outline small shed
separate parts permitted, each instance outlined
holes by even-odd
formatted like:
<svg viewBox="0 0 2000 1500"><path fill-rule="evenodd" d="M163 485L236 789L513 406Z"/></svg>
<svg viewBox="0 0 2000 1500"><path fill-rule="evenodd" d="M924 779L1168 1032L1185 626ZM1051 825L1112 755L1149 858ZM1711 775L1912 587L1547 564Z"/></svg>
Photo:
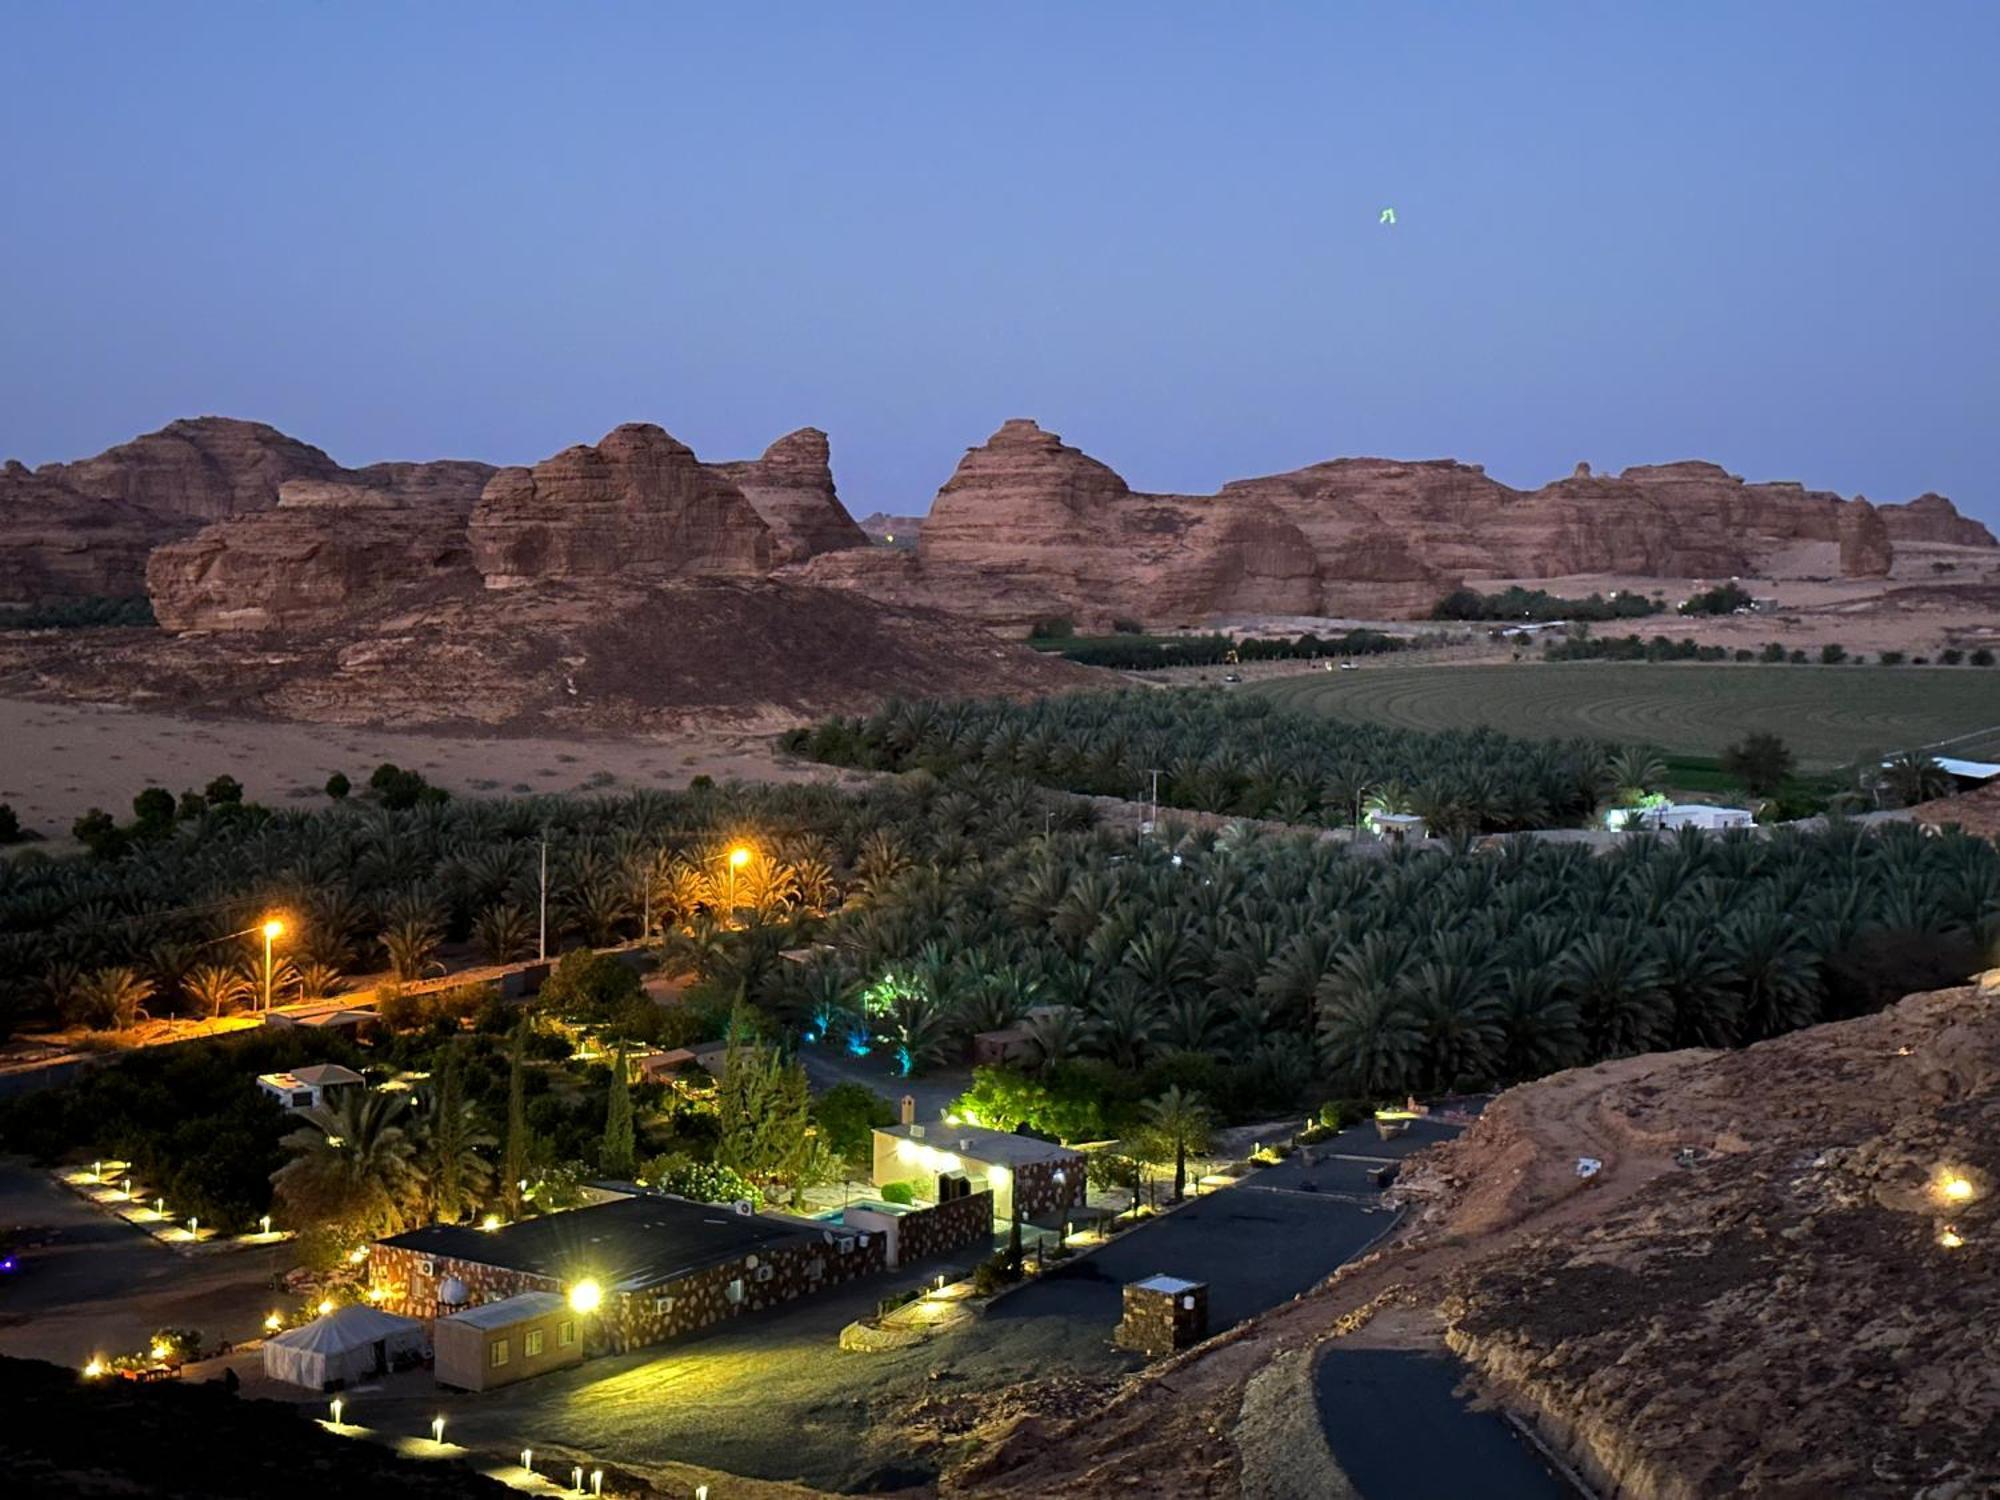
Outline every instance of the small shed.
<svg viewBox="0 0 2000 1500"><path fill-rule="evenodd" d="M321 1064L301 1068L288 1072L259 1075L257 1081L259 1087L276 1098L286 1109L295 1111L326 1106L341 1090L365 1085L361 1074L338 1064Z"/></svg>
<svg viewBox="0 0 2000 1500"><path fill-rule="evenodd" d="M425 1342L423 1325L416 1320L391 1314L362 1303L339 1308L309 1323L266 1339L263 1348L265 1374L272 1379L322 1391L387 1373L401 1355L421 1355Z"/></svg>
<svg viewBox="0 0 2000 1500"><path fill-rule="evenodd" d="M438 1318L433 1327L436 1383L469 1391L483 1391L579 1363L584 1355L579 1316L561 1294L553 1292L525 1292Z"/></svg>
<svg viewBox="0 0 2000 1500"><path fill-rule="evenodd" d="M1208 1285L1158 1273L1123 1287L1124 1316L1114 1333L1115 1343L1151 1358L1159 1358L1198 1343L1206 1336L1208 1319Z"/></svg>
<svg viewBox="0 0 2000 1500"><path fill-rule="evenodd" d="M1428 838L1428 828L1422 816L1412 813L1401 813L1382 811L1372 811L1367 814L1367 823L1377 836L1387 842L1422 841Z"/></svg>

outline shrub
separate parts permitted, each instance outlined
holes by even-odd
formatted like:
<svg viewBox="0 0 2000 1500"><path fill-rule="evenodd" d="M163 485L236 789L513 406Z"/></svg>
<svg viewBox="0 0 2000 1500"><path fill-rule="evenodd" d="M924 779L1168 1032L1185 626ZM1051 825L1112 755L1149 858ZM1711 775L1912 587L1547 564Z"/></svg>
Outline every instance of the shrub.
<svg viewBox="0 0 2000 1500"><path fill-rule="evenodd" d="M1122 617L1112 620L1112 629L1115 634L1137 635L1143 633L1143 625L1138 620Z"/></svg>
<svg viewBox="0 0 2000 1500"><path fill-rule="evenodd" d="M1065 639L1074 636L1074 622L1066 617L1049 617L1035 622L1028 638L1038 640L1048 640Z"/></svg>
<svg viewBox="0 0 2000 1500"><path fill-rule="evenodd" d="M1725 583L1692 596L1681 604L1679 612L1684 615L1722 615L1749 608L1753 601L1751 595L1735 583Z"/></svg>
<svg viewBox="0 0 2000 1500"><path fill-rule="evenodd" d="M209 782L204 790L205 800L212 806L240 805L243 800L244 790L240 782L231 776L224 774L216 777Z"/></svg>
<svg viewBox="0 0 2000 1500"><path fill-rule="evenodd" d="M174 796L163 788L150 785L133 798L133 812L140 829L150 832L161 830L172 824L175 818L176 804Z"/></svg>
<svg viewBox="0 0 2000 1500"><path fill-rule="evenodd" d="M1995 654L1990 648L1980 647L1973 650L1968 657L1969 664L1976 667L1991 667L1995 661Z"/></svg>
<svg viewBox="0 0 2000 1500"><path fill-rule="evenodd" d="M576 949L562 956L540 988L539 1004L564 1019L600 1023L610 1020L625 1004L641 995L642 987L636 971L617 959L585 949Z"/></svg>
<svg viewBox="0 0 2000 1500"><path fill-rule="evenodd" d="M1819 661L1823 664L1838 664L1846 659L1846 653L1844 647L1836 643L1829 643L1822 646L1819 653Z"/></svg>
<svg viewBox="0 0 2000 1500"><path fill-rule="evenodd" d="M1321 1106L1318 1116L1319 1123L1332 1130L1337 1131L1372 1119L1372 1108L1366 1101L1354 1099L1342 1099L1327 1102Z"/></svg>
<svg viewBox="0 0 2000 1500"><path fill-rule="evenodd" d="M1777 642L1766 643L1757 657L1761 662L1773 664L1782 663L1787 660L1787 652L1785 647Z"/></svg>
<svg viewBox="0 0 2000 1500"><path fill-rule="evenodd" d="M1905 659L1905 652L1898 650L1884 650L1879 655L1878 660L1880 665L1895 665L1902 664Z"/></svg>
<svg viewBox="0 0 2000 1500"><path fill-rule="evenodd" d="M448 800L448 794L441 789L429 785L421 773L384 762L370 775L369 787L384 808L393 811L407 810L422 803L438 803Z"/></svg>
<svg viewBox="0 0 2000 1500"><path fill-rule="evenodd" d="M329 798L337 801L346 799L351 790L351 782L344 772L336 771L329 776L324 786L324 791Z"/></svg>
<svg viewBox="0 0 2000 1500"><path fill-rule="evenodd" d="M996 1253L978 1264L974 1271L972 1280L974 1295L982 1297L991 1297L1020 1279L1020 1272L1006 1253Z"/></svg>
<svg viewBox="0 0 2000 1500"><path fill-rule="evenodd" d="M190 789L183 792L179 800L176 817L182 822L196 822L209 811L208 799L201 793Z"/></svg>
<svg viewBox="0 0 2000 1500"><path fill-rule="evenodd" d="M25 833L15 810L8 804L0 803L0 846L19 842L24 839Z"/></svg>
<svg viewBox="0 0 2000 1500"><path fill-rule="evenodd" d="M1955 666L1959 665L1964 659L1964 653L1960 648L1948 647L1940 652L1939 659L1942 664Z"/></svg>
<svg viewBox="0 0 2000 1500"><path fill-rule="evenodd" d="M661 1191L701 1202L726 1203L747 1200L760 1208L763 1202L761 1191L732 1169L712 1163L670 1157L656 1159L644 1164L641 1170L643 1181Z"/></svg>
<svg viewBox="0 0 2000 1500"><path fill-rule="evenodd" d="M882 1185L878 1194L884 1202L901 1206L913 1206L917 1201L916 1187L910 1182L900 1181Z"/></svg>

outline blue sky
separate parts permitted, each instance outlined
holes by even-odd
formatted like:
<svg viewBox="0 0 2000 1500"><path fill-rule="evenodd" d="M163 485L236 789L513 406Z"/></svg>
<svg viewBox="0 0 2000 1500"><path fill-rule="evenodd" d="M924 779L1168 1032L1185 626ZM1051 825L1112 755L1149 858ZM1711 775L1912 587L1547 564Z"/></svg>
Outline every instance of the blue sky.
<svg viewBox="0 0 2000 1500"><path fill-rule="evenodd" d="M266 419L350 461L453 455L524 463L628 420L656 420L709 458L739 457L806 423L830 430L841 491L855 511L922 509L964 449L1011 416L1033 416L1147 488L1192 490L1343 454L1462 457L1524 486L1594 466L1710 456L1738 472L1896 500L1932 488L1999 522L1995 420L2000 387L2000 5L1811 3L818 5L324 3L127 5L0 1L0 454L35 462L83 455L179 415L216 412Z"/></svg>

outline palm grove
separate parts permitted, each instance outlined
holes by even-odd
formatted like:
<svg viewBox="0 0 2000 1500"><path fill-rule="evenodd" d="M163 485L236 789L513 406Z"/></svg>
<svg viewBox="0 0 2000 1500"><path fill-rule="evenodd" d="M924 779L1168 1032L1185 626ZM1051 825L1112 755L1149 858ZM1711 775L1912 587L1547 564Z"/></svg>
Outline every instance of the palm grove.
<svg viewBox="0 0 2000 1500"><path fill-rule="evenodd" d="M1166 829L1146 840L1094 825L1089 807L980 764L915 771L857 795L822 787L712 789L675 794L203 815L113 858L0 864L0 938L17 1013L53 1010L74 987L115 972L165 1006L201 1010L200 961L267 908L297 913L296 991L307 969L412 971L412 953L515 957L531 950L541 844L550 846L552 944L574 948L535 1010L477 992L390 1007L399 1033L355 1061L425 1071L416 1106L371 1093L297 1129L259 1115L246 1078L298 1043L269 1035L143 1053L59 1094L71 1102L0 1119L11 1146L124 1149L103 1133L143 1121L184 1148L203 1089L162 1082L201 1064L160 1054L220 1053L214 1107L263 1133L229 1189L235 1218L258 1211L252 1166L277 1178L282 1209L359 1230L493 1209L514 1212L525 1180L555 1207L566 1183L630 1165L705 1197L761 1188L781 1197L860 1153L880 1100L810 1101L793 1054L815 1046L887 1053L914 1072L963 1056L970 1035L1030 1017L1042 1060L1032 1073L984 1074L978 1091L994 1119L1080 1140L1167 1132L1184 1152L1207 1116L1273 1118L1327 1098L1492 1086L1650 1047L1742 1044L1963 975L1982 961L2000 908L2000 858L1987 842L1901 827L1628 840L1609 855L1532 840L1361 855L1307 836ZM1577 797L1608 753L1475 736L1451 774L1520 777L1519 798ZM710 1096L629 1084L618 1047L729 1037L741 1063ZM638 938L693 981L682 1004L652 1005L623 966L581 950ZM1245 775L1288 794L1285 780L1220 722L1209 729ZM1342 753L1393 752L1416 780L1428 753L1384 733ZM589 1064L571 1057L576 1023L609 1055ZM742 871L720 857L739 838L760 852Z"/></svg>

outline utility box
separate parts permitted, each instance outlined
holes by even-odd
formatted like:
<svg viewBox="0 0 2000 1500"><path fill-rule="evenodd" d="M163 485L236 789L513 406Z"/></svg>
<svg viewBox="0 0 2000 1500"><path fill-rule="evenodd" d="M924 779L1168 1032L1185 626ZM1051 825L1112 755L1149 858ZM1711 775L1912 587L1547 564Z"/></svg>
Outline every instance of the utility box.
<svg viewBox="0 0 2000 1500"><path fill-rule="evenodd" d="M1150 1358L1160 1358L1200 1342L1208 1335L1208 1285L1159 1274L1126 1285L1123 1290L1123 1317L1114 1334L1114 1343Z"/></svg>

